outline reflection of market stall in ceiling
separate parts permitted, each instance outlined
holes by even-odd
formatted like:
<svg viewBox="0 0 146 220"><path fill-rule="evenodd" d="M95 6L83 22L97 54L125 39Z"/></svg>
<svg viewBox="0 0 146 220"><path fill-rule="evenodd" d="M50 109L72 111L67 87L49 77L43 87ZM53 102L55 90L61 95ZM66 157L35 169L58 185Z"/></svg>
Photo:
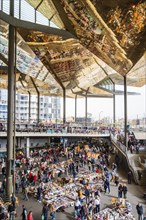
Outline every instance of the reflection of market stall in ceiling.
<svg viewBox="0 0 146 220"><path fill-rule="evenodd" d="M48 70L41 62L38 58L29 47L18 33L17 34L17 40L16 67L17 67L16 74L16 88L20 91L26 92L29 91L32 93L36 93L36 91L33 85L32 80L33 79L38 89L42 95L60 95L62 94L62 90L60 86L52 76L50 72ZM8 25L4 22L1 21L0 42L0 54L1 64L0 77L1 81L0 84L1 88L7 88L7 74L8 54Z"/></svg>
<svg viewBox="0 0 146 220"><path fill-rule="evenodd" d="M81 45L78 41L74 39L64 40L58 37L37 32L32 32L25 30L24 33L20 30L19 32L24 39L44 65L48 70L52 71L63 84L66 89L70 89L83 90L81 89L87 90L88 87L92 86L101 80L105 77L105 73L98 64L94 57L92 53ZM25 36L27 32L27 38ZM100 59L98 59L98 60L100 64Z"/></svg>
<svg viewBox="0 0 146 220"><path fill-rule="evenodd" d="M112 1L108 1L80 0L77 1L73 0L61 0L63 1L55 0L40 1L38 0L27 0L31 5L43 14L49 19L51 19L55 24L61 28L69 31L73 34L79 39L80 43L118 72L124 76L139 59L142 55L145 50L145 45L142 43L145 42L145 33L146 13L145 15L146 2L140 0L138 4L136 0L125 0L118 2L116 0ZM135 56L134 50L137 50L137 55Z"/></svg>
<svg viewBox="0 0 146 220"><path fill-rule="evenodd" d="M39 80L35 79L32 78L25 74L24 74L17 72L16 73L16 90L19 92L25 93L30 92L32 94L36 94L36 90L33 83L34 81L35 84L38 90L41 95L47 95L51 96L62 95L61 90L59 94L59 90L54 86L53 88L52 85L49 89L49 86L47 82L45 83ZM8 85L8 80L7 71L8 73L7 69L3 70L0 70L0 88L5 89L7 89ZM32 83L32 79L33 81Z"/></svg>
<svg viewBox="0 0 146 220"><path fill-rule="evenodd" d="M123 75L127 74L127 85L132 86L142 86L146 84L145 79L146 78L143 70L144 66L138 70L136 66L144 62L145 55L139 60L145 50L145 42L142 44L143 37L145 32L144 23L144 9L145 4L141 1L137 5L131 0L132 4L128 4L128 0L122 0L118 5L115 1L107 3L104 0L102 5L96 1L82 0L77 1L71 0L45 0L40 2L39 0L26 0L36 8L59 27L70 32L75 38L67 38L62 35L44 33L44 32L30 30L22 28L17 28L18 33L17 36L17 69L19 75L17 85L24 90L29 90L33 91L32 84L30 77L34 79L41 90L45 90L42 94L48 94L52 90L51 94L62 95L62 86L66 89L66 96L73 97L77 94L83 96L87 94L92 96L97 95L111 98L113 93L118 94L121 92L112 90L113 84L123 85ZM133 30L135 35L134 41L131 33L126 32L128 25L135 24L134 16L134 11L139 14L139 18L141 21L141 28L136 33L136 26ZM7 35L8 31L7 26L4 22L2 22L1 32L2 48L8 44ZM120 30L123 26L122 19L125 23L125 32L127 35L128 44L124 44L121 35L117 33L114 24L119 26ZM124 1L126 5L126 9L120 11L120 16L117 18L117 8L124 8ZM7 59L7 55L1 51L1 56L4 56L2 60ZM21 78L25 78L25 82L21 83ZM106 11L106 16L101 13ZM114 14L113 9L115 9L116 13ZM22 57L22 50L24 53ZM125 20L124 14L127 19ZM138 59L139 61L135 66Z"/></svg>

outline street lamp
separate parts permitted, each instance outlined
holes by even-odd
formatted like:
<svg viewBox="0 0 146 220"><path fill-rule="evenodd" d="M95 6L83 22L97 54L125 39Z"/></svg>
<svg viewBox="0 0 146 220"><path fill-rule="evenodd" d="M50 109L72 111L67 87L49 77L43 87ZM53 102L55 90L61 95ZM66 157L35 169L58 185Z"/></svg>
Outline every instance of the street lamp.
<svg viewBox="0 0 146 220"><path fill-rule="evenodd" d="M103 111L100 111L99 114L99 124L100 122L100 116Z"/></svg>

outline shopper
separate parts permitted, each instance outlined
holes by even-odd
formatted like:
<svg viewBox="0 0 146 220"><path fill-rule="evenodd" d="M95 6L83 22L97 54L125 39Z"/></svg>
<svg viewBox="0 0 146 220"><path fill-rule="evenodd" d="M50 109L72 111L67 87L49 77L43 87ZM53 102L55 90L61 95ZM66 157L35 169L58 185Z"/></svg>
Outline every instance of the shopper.
<svg viewBox="0 0 146 220"><path fill-rule="evenodd" d="M94 201L95 210L95 214L99 212L100 212L100 198L98 197L96 197Z"/></svg>
<svg viewBox="0 0 146 220"><path fill-rule="evenodd" d="M31 212L30 210L27 216L27 220L33 220L32 210Z"/></svg>
<svg viewBox="0 0 146 220"><path fill-rule="evenodd" d="M37 189L37 201L40 202L41 202L41 196L42 190L40 185Z"/></svg>
<svg viewBox="0 0 146 220"><path fill-rule="evenodd" d="M79 215L81 220L85 220L86 216L85 210L83 205L82 207L81 205L80 214Z"/></svg>
<svg viewBox="0 0 146 220"><path fill-rule="evenodd" d="M21 217L22 215L22 220L27 220L27 211L24 205L22 205L22 212Z"/></svg>
<svg viewBox="0 0 146 220"><path fill-rule="evenodd" d="M143 220L143 207L139 202L136 206L136 208L138 216L138 220Z"/></svg>
<svg viewBox="0 0 146 220"><path fill-rule="evenodd" d="M122 198L122 195L123 187L121 183L118 188L118 198Z"/></svg>
<svg viewBox="0 0 146 220"><path fill-rule="evenodd" d="M56 215L56 204L53 202L50 206L50 215L52 218L52 220L54 220Z"/></svg>
<svg viewBox="0 0 146 220"><path fill-rule="evenodd" d="M117 187L119 183L119 177L116 173L115 178L115 183Z"/></svg>
<svg viewBox="0 0 146 220"><path fill-rule="evenodd" d="M77 217L79 215L81 206L81 203L78 198L75 203L75 217Z"/></svg>
<svg viewBox="0 0 146 220"><path fill-rule="evenodd" d="M16 198L14 194L15 193L12 193L11 200L11 202L15 211L16 208Z"/></svg>
<svg viewBox="0 0 146 220"><path fill-rule="evenodd" d="M49 208L47 204L48 203L44 204L42 211L42 215L44 216L44 220L48 220L48 214Z"/></svg>
<svg viewBox="0 0 146 220"><path fill-rule="evenodd" d="M28 201L29 200L28 195L28 191L29 191L28 187L25 187L24 190L24 196L25 196L24 200Z"/></svg>
<svg viewBox="0 0 146 220"><path fill-rule="evenodd" d="M90 201L90 189L87 187L85 187L85 191L86 203L89 203Z"/></svg>
<svg viewBox="0 0 146 220"><path fill-rule="evenodd" d="M15 218L15 211L14 207L12 203L11 202L9 206L8 206L9 220L14 220Z"/></svg>
<svg viewBox="0 0 146 220"><path fill-rule="evenodd" d="M109 194L110 192L110 180L106 178L105 182L104 182L105 194L107 191L107 189Z"/></svg>
<svg viewBox="0 0 146 220"><path fill-rule="evenodd" d="M122 189L124 198L125 200L127 198L127 194L128 190L126 184L124 184Z"/></svg>
<svg viewBox="0 0 146 220"><path fill-rule="evenodd" d="M131 184L132 180L132 172L130 170L128 173L128 184Z"/></svg>

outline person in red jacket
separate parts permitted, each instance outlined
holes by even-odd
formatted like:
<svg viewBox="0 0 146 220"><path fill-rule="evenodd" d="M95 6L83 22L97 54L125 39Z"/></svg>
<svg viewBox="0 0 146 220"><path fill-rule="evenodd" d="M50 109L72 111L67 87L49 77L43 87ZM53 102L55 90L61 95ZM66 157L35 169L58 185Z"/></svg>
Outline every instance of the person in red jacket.
<svg viewBox="0 0 146 220"><path fill-rule="evenodd" d="M36 186L37 176L35 173L33 177L34 186Z"/></svg>
<svg viewBox="0 0 146 220"><path fill-rule="evenodd" d="M32 210L31 212L30 210L27 216L27 220L33 220Z"/></svg>

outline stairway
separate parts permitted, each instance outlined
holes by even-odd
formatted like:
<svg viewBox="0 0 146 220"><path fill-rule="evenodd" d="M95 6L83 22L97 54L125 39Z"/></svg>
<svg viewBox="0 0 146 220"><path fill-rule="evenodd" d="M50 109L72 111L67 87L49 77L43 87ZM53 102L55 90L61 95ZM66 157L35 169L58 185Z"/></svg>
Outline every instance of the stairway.
<svg viewBox="0 0 146 220"><path fill-rule="evenodd" d="M145 186L146 186L146 170L142 170L139 172L141 172L141 176L140 180L139 177L138 172L135 172L135 174L137 181L138 185Z"/></svg>
<svg viewBox="0 0 146 220"><path fill-rule="evenodd" d="M144 168L141 166L141 162L144 163L145 163L145 154L131 154L122 150L117 144L115 141L116 140L111 139L112 144L123 154L126 159L129 169L132 171L134 178L135 182L139 185L144 186L146 186L146 168ZM139 181L139 176L138 171L140 171L141 175L141 177Z"/></svg>

